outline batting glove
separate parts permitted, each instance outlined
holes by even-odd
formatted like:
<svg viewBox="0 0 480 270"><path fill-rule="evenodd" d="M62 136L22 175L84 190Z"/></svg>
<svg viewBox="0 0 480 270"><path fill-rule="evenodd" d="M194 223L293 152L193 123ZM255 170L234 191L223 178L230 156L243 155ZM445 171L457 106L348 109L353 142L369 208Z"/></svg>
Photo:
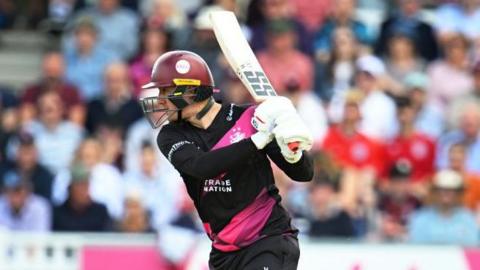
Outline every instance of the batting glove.
<svg viewBox="0 0 480 270"><path fill-rule="evenodd" d="M290 113L279 116L275 121L275 127L273 131L276 141L280 148L282 154L287 162L291 163L295 163L299 161L302 155L303 150L308 151L312 148L313 142L313 138L310 131L303 121L297 113ZM296 143L297 149L293 150L289 148L289 143Z"/></svg>

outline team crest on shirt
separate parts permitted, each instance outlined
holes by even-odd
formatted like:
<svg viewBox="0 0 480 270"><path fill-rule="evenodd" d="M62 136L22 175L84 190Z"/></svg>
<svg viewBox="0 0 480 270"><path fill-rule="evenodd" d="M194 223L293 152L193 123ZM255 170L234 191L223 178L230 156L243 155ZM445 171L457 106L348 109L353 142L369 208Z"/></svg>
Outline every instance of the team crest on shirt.
<svg viewBox="0 0 480 270"><path fill-rule="evenodd" d="M230 143L235 143L245 138L246 136L246 134L242 131L240 127L236 127L232 129L232 133L229 137L230 141Z"/></svg>

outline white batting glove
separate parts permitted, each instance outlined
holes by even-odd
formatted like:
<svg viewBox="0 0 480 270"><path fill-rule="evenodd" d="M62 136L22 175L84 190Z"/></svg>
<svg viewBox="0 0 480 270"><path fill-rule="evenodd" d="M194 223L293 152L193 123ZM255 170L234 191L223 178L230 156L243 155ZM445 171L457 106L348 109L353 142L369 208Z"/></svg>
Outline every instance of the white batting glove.
<svg viewBox="0 0 480 270"><path fill-rule="evenodd" d="M298 162L301 158L303 150L308 151L312 148L313 142L313 138L310 131L298 114L295 113L293 114L290 113L279 116L275 121L275 128L273 129L273 133L278 144L280 148L282 154L287 162L292 163ZM291 143L296 143L297 149L290 149L289 144Z"/></svg>
<svg viewBox="0 0 480 270"><path fill-rule="evenodd" d="M275 126L275 121L280 115L288 113L296 113L295 108L292 103L288 98L280 96L276 96L274 97L270 97L259 105L256 107L252 120L252 125L259 131L267 132L271 132Z"/></svg>

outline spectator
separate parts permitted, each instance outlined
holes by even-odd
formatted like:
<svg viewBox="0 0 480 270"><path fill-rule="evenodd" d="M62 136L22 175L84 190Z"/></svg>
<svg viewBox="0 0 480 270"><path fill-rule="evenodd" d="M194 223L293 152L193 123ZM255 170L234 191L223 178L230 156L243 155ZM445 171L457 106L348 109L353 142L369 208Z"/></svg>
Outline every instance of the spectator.
<svg viewBox="0 0 480 270"><path fill-rule="evenodd" d="M119 219L122 215L123 209L123 180L119 170L110 164L104 162L102 155L106 150L106 145L93 138L89 138L82 142L77 151L75 158L76 163L81 163L89 172L89 195L93 200L106 206L108 210L109 215L115 219ZM62 204L67 199L69 184L73 181L72 176L69 170L64 170L56 176L54 186L54 196L55 204Z"/></svg>
<svg viewBox="0 0 480 270"><path fill-rule="evenodd" d="M124 38L127 36L139 32L139 19L135 13L127 8L123 8L120 4L120 0L98 0L96 5L80 11L75 18L80 18L87 16L93 19L94 23L98 28L98 42L103 46L113 53L115 57L124 60L128 60L136 54L138 46L136 38Z"/></svg>
<svg viewBox="0 0 480 270"><path fill-rule="evenodd" d="M394 166L395 161L402 159L407 160L411 166L411 173L410 177L413 183L421 185L427 183L434 172L435 148L436 145L434 140L427 135L418 131L414 126L415 116L415 111L412 104L408 98L399 98L397 101L397 117L399 125L399 131L393 139L387 143L388 167ZM428 190L418 187L421 189L426 191Z"/></svg>
<svg viewBox="0 0 480 270"><path fill-rule="evenodd" d="M435 176L433 182L433 202L431 206L422 208L412 215L408 225L408 230L409 240L414 243L435 244L474 245L478 244L478 228L474 217L472 213L461 205L461 200L463 193L463 180L460 174L450 170L441 170Z"/></svg>
<svg viewBox="0 0 480 270"><path fill-rule="evenodd" d="M141 86L149 82L152 69L155 60L169 49L169 35L160 28L146 28L142 34L142 44L140 53L138 55L130 65L129 72L134 87L132 95L136 98L138 98L141 90Z"/></svg>
<svg viewBox="0 0 480 270"><path fill-rule="evenodd" d="M177 1L169 0L152 0L150 1L141 1L145 4L143 4L142 12L144 16L144 26L148 29L165 29L165 31L174 34L175 32L185 28L187 26L187 22L186 14L179 7Z"/></svg>
<svg viewBox="0 0 480 270"><path fill-rule="evenodd" d="M428 78L424 73L416 73L416 72L407 75L403 83L406 90L406 95L410 100L412 107L415 112L415 124L414 122L415 129L435 139L439 137L444 132L445 126L443 112L429 100L427 96Z"/></svg>
<svg viewBox="0 0 480 270"><path fill-rule="evenodd" d="M184 30L175 41L173 45L174 48L181 48L201 55L205 62L209 64L216 85L221 84L223 79L223 69L226 65L227 67L226 60L222 67L222 64L220 60L221 50L214 34L211 22L208 14L212 11L224 10L220 7L215 5L207 6L200 9L194 19L190 27Z"/></svg>
<svg viewBox="0 0 480 270"><path fill-rule="evenodd" d="M337 190L335 186L336 184L332 182L332 179L324 179L320 176L319 176L310 184L309 201L311 206L312 216L309 221L309 226L308 235L315 237L350 237L354 236L354 230L351 217L349 215L342 207L338 198Z"/></svg>
<svg viewBox="0 0 480 270"><path fill-rule="evenodd" d="M352 90L347 93L343 119L339 124L331 126L327 132L325 138L321 144L316 144L318 148L332 156L333 160L344 168L349 167L365 171L373 171L376 176L381 175L384 167L384 163L383 150L381 145L371 139L358 130L358 124L362 117L359 107L362 101L363 95L357 90Z"/></svg>
<svg viewBox="0 0 480 270"><path fill-rule="evenodd" d="M140 197L140 195L134 192L130 192L125 196L124 207L124 212L122 218L119 223L117 229L122 232L131 233L142 233L153 232L150 222L148 212L145 208Z"/></svg>
<svg viewBox="0 0 480 270"><path fill-rule="evenodd" d="M339 0L333 2L331 14L324 23L318 32L316 32L314 39L314 47L316 58L321 61L328 58L328 55L331 49L333 34L334 30L339 27L345 27L350 29L354 34L356 40L361 44L367 45L371 42L371 38L368 35L366 26L362 23L354 19L354 13L356 5L356 0Z"/></svg>
<svg viewBox="0 0 480 270"><path fill-rule="evenodd" d="M228 89L228 91L221 91L220 93L221 97L215 99L221 99L225 103L243 104L254 103L254 101L251 95L248 91L243 83L233 71L227 70L225 74L226 79L222 81L223 85L218 88L221 89Z"/></svg>
<svg viewBox="0 0 480 270"><path fill-rule="evenodd" d="M292 25L292 32L294 32L296 37L295 44L298 50L307 55L313 55L312 40L312 35L304 25L300 22L299 17L294 16L294 7L292 1L284 0L262 0L260 5L260 10L263 16L263 20L257 24L251 27L251 37L250 42L252 49L256 52L266 49L268 41L268 25L270 21L285 20L291 21Z"/></svg>
<svg viewBox="0 0 480 270"><path fill-rule="evenodd" d="M9 171L3 175L3 185L5 193L0 196L0 227L5 227L10 230L19 231L29 231L42 232L50 230L51 222L51 214L50 207L45 199L31 193L31 184L14 171Z"/></svg>
<svg viewBox="0 0 480 270"><path fill-rule="evenodd" d="M113 62L117 59L110 50L100 44L98 38L99 33L97 27L89 17L84 17L75 22L74 35L74 42L66 43L64 50L66 66L66 76L80 91L81 96L85 101L89 101L101 95L102 93L102 77L106 66Z"/></svg>
<svg viewBox="0 0 480 270"><path fill-rule="evenodd" d="M84 132L81 127L67 120L63 120L64 111L61 98L57 92L48 91L44 93L40 96L38 101L39 115L39 119L26 124L24 129L34 136L35 144L38 151L39 158L39 162L50 170L54 174L63 169L68 167L72 159L74 152L81 141Z"/></svg>
<svg viewBox="0 0 480 270"><path fill-rule="evenodd" d="M449 166L448 161L448 151L453 144L460 143L466 146L466 152L467 154L465 162L465 170L470 173L480 173L480 163L478 162L480 159L480 139L479 135L480 129L480 108L476 103L472 102L464 106L459 114L459 118L456 122L459 126L440 137L437 146L436 164L438 168L446 168Z"/></svg>
<svg viewBox="0 0 480 270"><path fill-rule="evenodd" d="M332 0L318 0L314 2L307 0L294 0L292 4L295 15L294 15L307 29L311 33L315 32L322 26L330 11L332 4Z"/></svg>
<svg viewBox="0 0 480 270"><path fill-rule="evenodd" d="M132 172L140 172L142 168L139 158L143 151L143 147L147 142L154 146L157 142L157 138L159 129L152 130L152 129L147 119L143 118L135 122L128 131L125 142L125 153L124 158L125 170L127 173ZM163 182L173 185L177 187L182 185L180 176L178 173L159 150L155 147L154 152L156 164L154 165L155 169L159 171L159 173L165 181Z"/></svg>
<svg viewBox="0 0 480 270"><path fill-rule="evenodd" d="M112 63L106 67L104 78L104 84L105 90L102 96L89 102L87 106L87 111L86 127L90 134L94 134L105 128L113 126L121 130L122 134L127 130L132 123L141 118L143 114L139 104L132 96L132 86L128 72L128 67L122 63Z"/></svg>
<svg viewBox="0 0 480 270"><path fill-rule="evenodd" d="M473 40L480 37L480 7L478 1L474 0L465 0L461 1L456 1L452 3L446 3L442 4L436 9L435 16L435 27L440 41L444 41L449 39L453 35L460 33L466 36L468 39Z"/></svg>
<svg viewBox="0 0 480 270"><path fill-rule="evenodd" d="M18 130L20 120L18 114L18 101L16 96L12 94L12 90L3 86L0 86L0 163L13 158L13 154L9 152L8 146L11 139L15 135Z"/></svg>
<svg viewBox="0 0 480 270"><path fill-rule="evenodd" d="M311 91L301 91L299 83L295 80L291 80L287 82L286 89L287 91L283 94L290 99L296 108L299 115L305 122L309 128L313 137L314 141L321 142L324 138L328 128L328 124L327 115L322 103L320 99Z"/></svg>
<svg viewBox="0 0 480 270"><path fill-rule="evenodd" d="M463 177L464 183L465 188L463 202L464 200L464 205L476 214L480 213L480 174L471 173L467 172L465 168L466 154L466 146L460 143L452 145L449 150L449 154L448 154L450 169L458 173Z"/></svg>
<svg viewBox="0 0 480 270"><path fill-rule="evenodd" d="M351 88L352 81L355 73L355 64L359 51L355 37L352 31L346 27L337 27L332 34L332 49L327 62L315 61L315 92L325 101L330 101L334 96L338 96L345 91Z"/></svg>
<svg viewBox="0 0 480 270"><path fill-rule="evenodd" d="M469 44L463 35L455 35L448 39L444 47L445 51L445 58L432 63L427 69L427 73L430 81L428 91L430 97L429 97L436 106L439 106L442 111L445 111L454 99L470 92L473 90L473 80L468 69L470 65L468 56Z"/></svg>
<svg viewBox="0 0 480 270"><path fill-rule="evenodd" d="M409 187L411 170L410 163L406 160L399 160L390 168L388 179L386 184L388 185L380 195L378 204L381 214L380 219L379 234L381 239L387 241L400 241L405 240L407 228L406 227L409 216L417 209L421 206L421 202L412 194Z"/></svg>
<svg viewBox="0 0 480 270"><path fill-rule="evenodd" d="M29 134L25 132L22 132L16 136L16 141L18 145L14 162L6 162L0 163L0 174L2 174L9 170L15 170L22 178L31 183L33 193L40 196L49 201L52 201L52 195L53 175L49 170L39 163L38 158L38 154L33 137Z"/></svg>
<svg viewBox="0 0 480 270"><path fill-rule="evenodd" d="M437 58L439 54L438 44L432 27L428 23L421 21L419 14L420 5L421 1L417 0L401 0L399 3L399 7L398 12L394 12L393 15L388 18L382 23L379 36L376 43L375 50L375 54L379 55L383 55L386 53L388 46L388 41L394 33L394 30L399 28L404 29L414 34L415 38L415 47L417 48L418 56L427 61L431 61Z"/></svg>
<svg viewBox="0 0 480 270"><path fill-rule="evenodd" d="M37 108L35 104L41 95L46 92L51 91L57 92L61 98L65 108L69 108L65 112L65 117L74 123L79 125L83 125L85 118L85 108L78 89L65 80L64 76L65 72L65 65L63 55L58 52L51 52L44 55L42 63L42 76L39 81L31 85L24 90L22 97L22 104L21 108L22 122L27 122L32 120L38 116Z"/></svg>
<svg viewBox="0 0 480 270"><path fill-rule="evenodd" d="M15 5L13 0L3 0L5 1L0 1L0 29L9 29L14 25L17 14L16 15L16 10Z"/></svg>
<svg viewBox="0 0 480 270"><path fill-rule="evenodd" d="M454 99L448 109L448 115L452 124L458 116L458 112L462 111L462 108L467 104L474 102L480 106L480 58L473 67L471 72L474 80L473 87L473 91L469 91L469 92Z"/></svg>
<svg viewBox="0 0 480 270"><path fill-rule="evenodd" d="M77 0L73 1L69 0L48 0L48 18L44 22L46 29L49 33L58 38L63 32L68 22L68 19L76 12L82 8L86 5L85 0Z"/></svg>
<svg viewBox="0 0 480 270"><path fill-rule="evenodd" d="M370 55L366 55L357 59L356 63L355 88L359 89L364 96L360 105L362 119L359 126L359 130L365 135L375 140L384 141L393 137L396 130L396 110L394 101L382 91L382 81L385 76L385 67L382 61L376 57ZM342 96L336 97L331 101L329 110L330 116L333 122L338 122L342 117L344 105L344 98L345 92Z"/></svg>
<svg viewBox="0 0 480 270"><path fill-rule="evenodd" d="M300 91L312 91L313 83L313 64L310 58L296 49L295 44L296 36L294 30L294 23L289 20L282 19L280 20L270 21L267 26L267 49L258 53L258 59L272 85L277 91L281 95L287 91L286 87L289 81L294 80L298 82Z"/></svg>
<svg viewBox="0 0 480 270"><path fill-rule="evenodd" d="M60 231L99 232L111 230L111 221L106 208L104 205L93 201L89 194L90 178L88 169L80 163L78 163L73 165L70 171L71 177L71 181L68 188L68 198L63 204L54 208L53 215L53 231Z"/></svg>
<svg viewBox="0 0 480 270"><path fill-rule="evenodd" d="M173 179L166 177L169 175L161 175L162 172L156 164L158 164L154 148L149 142L145 142L142 147L142 151L139 156L140 170L127 172L124 177L127 190L134 190L138 192L141 199L141 203L151 214L151 226L154 228L159 228L163 225L167 224L173 220L178 213L178 200L176 196L178 193L178 186L173 183L169 183L169 181L178 181L181 179ZM158 196L158 194L163 194L162 196Z"/></svg>
<svg viewBox="0 0 480 270"><path fill-rule="evenodd" d="M398 96L404 94L404 89L402 83L408 74L415 72L423 72L425 68L425 63L418 55L417 49L415 45L415 41L417 38L412 30L408 28L404 29L399 27L399 29L392 29L392 33L387 41L387 49L384 58L386 65L387 72L390 76L391 79L387 87L390 92Z"/></svg>

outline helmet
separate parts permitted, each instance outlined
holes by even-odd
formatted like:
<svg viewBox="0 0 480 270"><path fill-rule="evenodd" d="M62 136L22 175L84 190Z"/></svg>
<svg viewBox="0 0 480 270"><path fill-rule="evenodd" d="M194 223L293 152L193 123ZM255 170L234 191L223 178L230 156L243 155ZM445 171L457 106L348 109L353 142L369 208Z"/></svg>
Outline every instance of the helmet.
<svg viewBox="0 0 480 270"><path fill-rule="evenodd" d="M201 85L213 87L214 85L213 78L209 68L204 60L198 55L192 52L179 50L177 51L170 51L160 56L154 63L151 78L151 82L143 86L142 89L161 88L174 86L178 86L179 81L181 86L184 83L192 83L197 86Z"/></svg>
<svg viewBox="0 0 480 270"><path fill-rule="evenodd" d="M151 75L151 82L142 86L143 91L140 95L140 103L144 112L153 128L158 127L167 120L169 115L178 112L180 121L180 116L181 110L193 102L197 102L205 100L211 97L213 93L214 81L210 69L204 60L198 55L192 52L179 50L168 52L160 56L154 63ZM167 99L175 105L177 109L173 110L159 107L159 100ZM164 96L160 95L159 89L174 88L174 91ZM191 100L184 99L189 96Z"/></svg>

